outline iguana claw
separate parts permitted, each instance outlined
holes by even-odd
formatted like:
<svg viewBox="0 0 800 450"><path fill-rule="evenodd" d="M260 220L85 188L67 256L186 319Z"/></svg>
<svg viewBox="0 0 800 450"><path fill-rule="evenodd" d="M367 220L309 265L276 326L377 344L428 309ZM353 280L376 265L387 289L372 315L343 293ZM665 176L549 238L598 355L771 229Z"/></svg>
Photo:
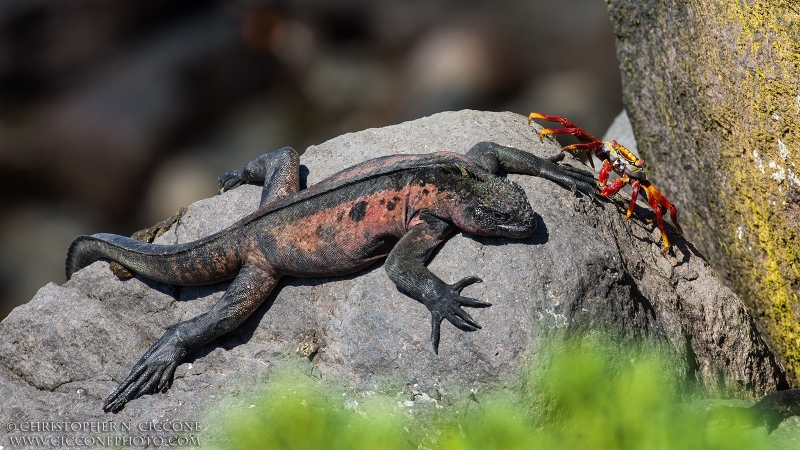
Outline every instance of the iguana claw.
<svg viewBox="0 0 800 450"><path fill-rule="evenodd" d="M242 170L233 169L235 170L230 170L222 174L218 177L218 184L219 188L218 193L220 194L224 192L235 188L241 185L245 182L242 175Z"/></svg>
<svg viewBox="0 0 800 450"><path fill-rule="evenodd" d="M147 351L132 369L128 376L106 400L103 407L104 411L118 411L129 401L142 395L162 390L170 386L176 368L188 352L179 342L176 333L169 331Z"/></svg>
<svg viewBox="0 0 800 450"><path fill-rule="evenodd" d="M438 348L440 340L440 333L441 323L445 318L458 328L464 331L475 331L482 328L467 312L462 309L462 306L477 307L489 307L492 303L485 302L472 298L460 296L460 293L464 288L472 284L482 282L481 278L474 276L470 276L448 286L449 292L446 296L439 298L435 304L428 306L431 312L431 341L434 349L434 353L438 355Z"/></svg>

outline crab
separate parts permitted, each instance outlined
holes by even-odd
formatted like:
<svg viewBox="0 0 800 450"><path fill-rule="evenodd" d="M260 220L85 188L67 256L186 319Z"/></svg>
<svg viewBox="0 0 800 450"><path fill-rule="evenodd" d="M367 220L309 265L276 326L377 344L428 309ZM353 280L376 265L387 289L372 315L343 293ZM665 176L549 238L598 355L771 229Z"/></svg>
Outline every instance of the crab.
<svg viewBox="0 0 800 450"><path fill-rule="evenodd" d="M655 213L655 220L662 236L663 247L661 253L664 254L671 248L662 217L669 210L671 220L675 227L678 235L683 233L677 219L677 209L646 177L644 160L638 158L629 150L615 141L601 141L563 117L547 115L533 112L528 116L528 123L535 119L542 119L547 121L560 123L565 128L544 128L539 133L540 140L549 135L569 134L576 137L581 143L564 146L561 150L583 150L601 160L603 164L598 176L598 185L602 188L600 195L608 198L618 192L625 184L629 184L632 189L630 204L623 220L627 220L631 217L640 189L644 188L648 202ZM608 183L609 175L612 171L621 177ZM590 156L589 161L594 170L594 164ZM653 218L647 222L653 223Z"/></svg>

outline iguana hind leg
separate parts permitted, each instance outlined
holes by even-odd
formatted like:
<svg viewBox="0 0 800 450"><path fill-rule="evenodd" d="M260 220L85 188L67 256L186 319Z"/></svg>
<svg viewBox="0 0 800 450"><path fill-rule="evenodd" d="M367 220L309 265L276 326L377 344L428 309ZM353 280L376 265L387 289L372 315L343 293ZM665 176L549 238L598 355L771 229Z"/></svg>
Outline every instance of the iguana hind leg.
<svg viewBox="0 0 800 450"><path fill-rule="evenodd" d="M154 344L148 350L134 366L128 376L105 401L104 411L116 411L122 408L127 402L140 396L165 389L171 384L175 370L191 350L198 348L235 329L256 310L276 285L281 276L270 269L254 265L245 265L220 299L211 310L192 319L174 325Z"/></svg>
<svg viewBox="0 0 800 450"><path fill-rule="evenodd" d="M218 180L220 193L234 188L244 183L264 183L261 199L260 206L283 197L297 192L300 188L300 173L299 156L293 148L288 147L267 152L250 161L243 169L229 171L221 175Z"/></svg>

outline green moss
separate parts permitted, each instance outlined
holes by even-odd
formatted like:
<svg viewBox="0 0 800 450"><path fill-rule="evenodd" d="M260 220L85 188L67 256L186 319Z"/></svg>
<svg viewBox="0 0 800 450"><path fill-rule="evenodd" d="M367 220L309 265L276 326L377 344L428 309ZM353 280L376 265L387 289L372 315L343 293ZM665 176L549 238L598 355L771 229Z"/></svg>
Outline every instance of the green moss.
<svg viewBox="0 0 800 450"><path fill-rule="evenodd" d="M779 15L800 24L800 13L791 9L790 1L761 1L752 2L726 2L723 20L735 24L736 51L712 67L717 72L748 61L758 61L755 70L746 70L745 75L729 85L732 90L729 97L737 101L719 106L718 114L740 115L740 124L723 146L723 155L741 154L740 149L745 150L745 159L723 159L721 168L730 175L724 203L730 223L736 225L729 229L726 249L732 261L740 261L733 266L740 268L732 277L738 291L747 294L745 298L762 316L762 323L783 360L794 375L795 383L800 383L800 320L794 311L800 304L793 286L800 282L800 241L795 223L787 223L784 208L788 192L796 188L787 177L789 171L799 162L800 124L796 102L798 70L800 66L800 44L787 25L779 22ZM782 140L791 151L786 159L779 152L778 139ZM770 177L780 171L777 166L783 169L786 179L780 182ZM762 173L757 161L751 156L753 149L757 152L766 173ZM742 227L743 240L739 241L737 225ZM714 21L715 14L712 9L706 18ZM749 104L741 105L741 99L749 99Z"/></svg>

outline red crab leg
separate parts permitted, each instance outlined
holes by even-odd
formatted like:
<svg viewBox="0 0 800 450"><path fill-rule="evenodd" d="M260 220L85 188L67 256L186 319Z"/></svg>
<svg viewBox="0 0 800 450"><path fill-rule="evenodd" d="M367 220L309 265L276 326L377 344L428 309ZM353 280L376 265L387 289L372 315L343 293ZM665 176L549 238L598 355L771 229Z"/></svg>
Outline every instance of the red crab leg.
<svg viewBox="0 0 800 450"><path fill-rule="evenodd" d="M565 118L558 116L554 116L531 112L528 118L528 124L534 119L541 119L562 124L565 128L556 129L550 128L544 128L539 132L540 142L546 135L559 134L569 134L574 136L582 142L579 144L574 144L563 147L561 151L572 150L586 150L592 154L596 154L595 149L603 146L604 144L586 131L575 125ZM593 158L589 156L589 162L593 170L595 169Z"/></svg>
<svg viewBox="0 0 800 450"><path fill-rule="evenodd" d="M535 119L539 119L546 120L550 122L557 122L568 128L579 128L567 119L563 117L543 114L534 112L530 112L528 119L528 123Z"/></svg>
<svg viewBox="0 0 800 450"><path fill-rule="evenodd" d="M663 222L662 217L663 213L660 205L655 196L651 194L651 189L648 189L653 186L645 186L645 190L647 191L648 195L648 202L653 209L655 213L655 217L657 224L662 236L662 241L663 245L662 248L661 253L664 254L669 250L670 245L665 228Z"/></svg>
<svg viewBox="0 0 800 450"><path fill-rule="evenodd" d="M568 134L573 135L583 143L592 144L591 147L603 146L602 142L596 139L591 135L579 128L559 128L555 129L549 128L544 128L539 132L540 140L543 140L543 136L557 134L555 135Z"/></svg>
<svg viewBox="0 0 800 450"><path fill-rule="evenodd" d="M647 192L648 198L653 197L659 204L665 208L662 215L669 209L671 221L675 226L677 234L683 234L682 230L677 219L677 210L675 206L669 202L661 192L650 183L641 183Z"/></svg>
<svg viewBox="0 0 800 450"><path fill-rule="evenodd" d="M573 144L562 147L562 151L575 150L584 150L588 153L587 157L589 164L594 172L595 168L594 161L591 155L595 155L598 159L602 159L595 150L599 148L603 147L604 143L600 141L594 141L596 142ZM601 188L605 184L600 184Z"/></svg>
<svg viewBox="0 0 800 450"><path fill-rule="evenodd" d="M603 147L604 143L600 141L593 141L595 142L585 143L574 144L568 145L563 147L562 150L579 150L577 149L586 150L591 150L596 148Z"/></svg>
<svg viewBox="0 0 800 450"><path fill-rule="evenodd" d="M671 218L678 234L682 234L682 230L677 221L677 213L676 208L650 183L644 184L643 182L642 187L644 187L648 196L648 202L656 213L655 218L662 235L663 247L661 253L663 254L667 252L670 246L666 231L663 222L662 217L669 209ZM661 209L663 204L664 210Z"/></svg>
<svg viewBox="0 0 800 450"><path fill-rule="evenodd" d="M602 142L584 130L570 122L568 119L558 116L554 116L531 112L528 118L528 124L534 119L541 119L562 124L566 128L556 129L545 128L539 132L540 138L545 135L554 134L571 134L583 142Z"/></svg>
<svg viewBox="0 0 800 450"><path fill-rule="evenodd" d="M635 205L641 186L640 182L636 180L632 180L630 183L632 190L630 203L626 215L623 219L623 221L628 220L631 216L633 212Z"/></svg>

